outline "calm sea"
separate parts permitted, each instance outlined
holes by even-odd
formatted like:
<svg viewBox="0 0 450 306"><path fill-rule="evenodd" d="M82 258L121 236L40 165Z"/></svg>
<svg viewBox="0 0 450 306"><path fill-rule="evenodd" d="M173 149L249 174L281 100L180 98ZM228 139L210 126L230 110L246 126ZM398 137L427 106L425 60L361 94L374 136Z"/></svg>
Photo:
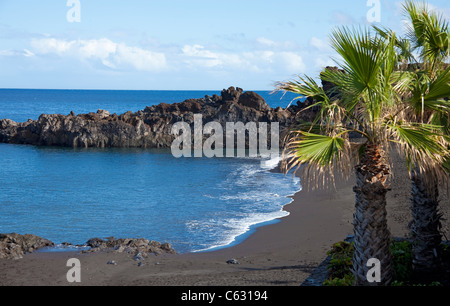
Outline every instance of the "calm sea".
<svg viewBox="0 0 450 306"><path fill-rule="evenodd" d="M77 149L53 147L41 147L0 144L0 233L16 232L22 234L31 233L51 240L56 243L69 242L73 244L82 244L92 237L141 238L171 243L178 252L191 252L228 246L241 242L257 227L287 215L283 207L292 201L288 197L300 189L300 181L269 171L274 165L273 161L248 158L203 158L175 159L168 150L132 149ZM103 109L120 114L130 110L137 111L156 104L180 102L189 98L197 98L220 93L212 91L108 91L0 89L0 119L7 118L19 122L38 118L41 113L87 113ZM291 96L280 99L282 94L272 95L268 92L258 92L267 100L269 105L286 107L292 100Z"/></svg>

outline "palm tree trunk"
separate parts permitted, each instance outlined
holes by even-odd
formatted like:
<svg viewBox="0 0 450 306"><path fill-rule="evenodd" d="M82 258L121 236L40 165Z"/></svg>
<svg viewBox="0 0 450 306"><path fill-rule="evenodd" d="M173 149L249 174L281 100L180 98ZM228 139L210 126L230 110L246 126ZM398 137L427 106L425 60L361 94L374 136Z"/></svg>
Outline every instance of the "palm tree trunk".
<svg viewBox="0 0 450 306"><path fill-rule="evenodd" d="M431 176L431 183L425 183L422 174L416 171L412 171L412 187L411 210L413 218L409 226L413 240L412 254L413 256L413 269L416 277L422 278L429 274L438 272L441 264L440 251L440 246L442 239L440 231L442 214L438 213L439 199L438 201L439 193L437 183Z"/></svg>
<svg viewBox="0 0 450 306"><path fill-rule="evenodd" d="M392 280L392 261L389 248L390 244L390 234L387 224L386 197L388 189L386 185L386 181L390 173L390 169L383 161L383 157L384 153L378 145L368 145L361 159L360 163L356 168L356 185L354 188L356 199L356 209L354 215L355 253L353 260L353 272L355 276L356 285L378 285L384 286L389 285ZM381 282L377 283L369 283L367 277L368 272L372 268L367 266L369 260L374 258L379 260L381 264Z"/></svg>

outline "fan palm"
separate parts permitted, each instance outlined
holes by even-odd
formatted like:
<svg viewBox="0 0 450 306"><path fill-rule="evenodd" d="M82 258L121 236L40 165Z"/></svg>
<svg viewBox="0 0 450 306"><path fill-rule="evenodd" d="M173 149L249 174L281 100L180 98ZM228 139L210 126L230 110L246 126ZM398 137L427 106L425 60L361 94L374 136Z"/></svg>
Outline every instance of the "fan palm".
<svg viewBox="0 0 450 306"><path fill-rule="evenodd" d="M427 8L426 4L419 5L412 1L407 1L404 5L404 13L407 17L409 22L407 35L408 39L398 39L396 44L400 61L405 65L404 73L410 80L408 89L404 98L409 104L416 121L431 123L437 128L436 132L440 132L448 137L450 124L449 116L450 112L450 104L446 98L450 97L450 67L444 63L450 56L450 35L448 23L441 16ZM414 239L413 250L413 267L416 274L432 273L439 269L440 260L439 247L442 239L440 231L441 221L441 215L438 211L439 201L439 191L438 186L443 177L448 180L448 175L437 173L435 168L426 168L415 165L411 172L412 187L411 208L413 219L410 225L412 235ZM392 31L379 28L374 28L385 38L392 36ZM417 53L418 61L412 54ZM401 43L405 41L411 41L407 44ZM449 159L445 161L448 167Z"/></svg>
<svg viewBox="0 0 450 306"><path fill-rule="evenodd" d="M319 173L322 180L316 180L316 183L331 183L326 178L332 178L336 171L346 173L354 169L356 176L356 185L354 189L356 201L354 217L355 253L353 260L353 271L357 285L367 285L368 261L373 258L380 260L381 266L381 285L388 285L392 280L391 256L389 251L390 235L387 224L386 195L389 189L388 181L390 174L387 151L391 142L398 143L411 161L423 165L432 165L448 155L448 151L440 145L440 136L434 132L433 125L411 121L398 92L407 89L408 80L404 80L403 74L395 70L398 58L395 49L396 37L383 38L378 32L374 35L368 30L342 28L334 31L331 36L332 46L341 57L340 70L327 70L322 73L322 78L336 85L333 99L310 77L300 77L298 81L283 82L278 84L277 89L296 93L300 95L314 98L316 103L311 106L319 110L317 118L311 125L304 125L291 132L284 149L284 168L287 173L292 169L300 169L312 173ZM350 136L354 134L359 135L360 143ZM352 160L356 166L352 168Z"/></svg>
<svg viewBox="0 0 450 306"><path fill-rule="evenodd" d="M450 97L450 67L445 68L445 62L450 56L450 33L448 23L442 16L429 10L425 3L421 7L412 1L407 1L404 6L405 15L409 18L408 38L413 42L413 48L418 51L423 68L417 73L412 83L411 94L409 101L415 111L418 120L422 122L430 122L441 128L443 134L449 135L449 125L450 103L444 99ZM413 268L416 274L424 274L437 271L440 267L440 245L442 238L440 231L442 215L438 212L439 202L439 191L438 187L439 177L432 169L419 169L412 170L412 189L411 208L413 219L410 225L412 235L414 239L413 248Z"/></svg>

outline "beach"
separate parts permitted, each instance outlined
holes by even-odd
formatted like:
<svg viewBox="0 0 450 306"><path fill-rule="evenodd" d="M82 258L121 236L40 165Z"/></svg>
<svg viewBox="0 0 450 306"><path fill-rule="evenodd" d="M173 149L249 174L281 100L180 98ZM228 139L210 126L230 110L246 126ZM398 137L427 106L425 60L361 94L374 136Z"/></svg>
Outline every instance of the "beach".
<svg viewBox="0 0 450 306"><path fill-rule="evenodd" d="M352 216L354 208L353 177L346 180L338 179L335 188L311 190L302 190L293 196L293 202L284 208L291 214L276 223L260 227L249 237L238 245L209 252L152 256L143 261L144 265L139 266L131 254L117 253L93 253L83 254L74 252L54 253L39 253L28 254L19 260L0 260L0 285L5 286L166 286L300 286L326 257L326 253L334 243L343 240L352 233ZM388 194L388 219L392 236L405 237L408 233L407 225L410 220L409 203L409 191L410 185L406 169L399 155L393 157L393 179L391 185L392 190ZM68 283L66 276L69 269L66 265L69 258L78 258L81 263L81 283ZM441 211L444 215L444 219L448 219L450 206L446 188L441 188ZM448 221L443 220L443 230L448 238L450 231ZM235 259L238 264L227 264L229 259ZM115 261L117 265L107 265L111 261Z"/></svg>

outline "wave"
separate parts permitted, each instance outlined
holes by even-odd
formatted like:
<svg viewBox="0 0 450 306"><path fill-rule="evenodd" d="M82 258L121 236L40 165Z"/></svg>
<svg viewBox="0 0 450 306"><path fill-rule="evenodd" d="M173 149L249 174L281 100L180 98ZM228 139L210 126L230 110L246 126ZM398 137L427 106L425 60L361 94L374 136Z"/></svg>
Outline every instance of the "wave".
<svg viewBox="0 0 450 306"><path fill-rule="evenodd" d="M272 159L266 159L261 161L261 168L269 170L272 170L278 167L280 163L281 159L280 155L275 157L270 158Z"/></svg>
<svg viewBox="0 0 450 306"><path fill-rule="evenodd" d="M239 238L247 234L251 231L254 226L268 223L275 220L283 218L289 216L289 212L282 210L278 212L259 214L255 213L245 218L233 218L226 221L223 225L228 228L227 235L224 235L216 244L209 247L191 251L194 253L210 251L225 247L228 247L232 245L236 242L240 240Z"/></svg>
<svg viewBox="0 0 450 306"><path fill-rule="evenodd" d="M214 241L208 241L211 243L205 243L191 252L204 252L232 246L251 234L254 228L271 223L288 216L290 213L283 209L294 201L290 197L301 190L300 179L296 178L292 181L285 178L280 178L281 174L269 171L278 166L280 158L273 158L268 160L261 160L256 163L241 165L234 171L230 175L227 179L227 184L232 184L235 188L228 189L228 194L219 195L215 197L218 201L222 201L226 203L232 203L242 208L241 213L201 221L199 220L195 221L191 220L187 225L190 231L194 232L202 229L214 236ZM242 186L242 192L236 192L236 186ZM207 197L213 197L208 193Z"/></svg>

